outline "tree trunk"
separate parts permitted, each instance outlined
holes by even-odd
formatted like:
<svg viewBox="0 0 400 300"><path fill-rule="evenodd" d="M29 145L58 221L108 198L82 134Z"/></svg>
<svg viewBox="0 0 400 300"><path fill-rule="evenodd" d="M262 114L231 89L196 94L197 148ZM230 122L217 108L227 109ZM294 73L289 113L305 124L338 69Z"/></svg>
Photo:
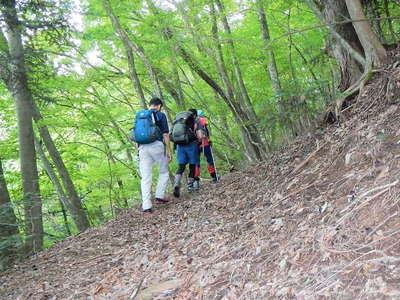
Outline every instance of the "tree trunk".
<svg viewBox="0 0 400 300"><path fill-rule="evenodd" d="M210 0L210 9L212 21L212 34L214 46L217 55L213 55L218 72L223 83L225 87L227 97L232 105L236 101L235 89L229 77L225 62L221 45L218 31L218 27L216 13L213 0Z"/></svg>
<svg viewBox="0 0 400 300"><path fill-rule="evenodd" d="M336 60L340 69L340 81L338 84L339 91L344 91L358 81L363 72L363 67L365 63L363 48L351 23L337 24L350 19L345 2L336 0L329 0L321 2L322 8L322 12L319 12L316 7L311 1L305 0L307 4L321 20L328 24L328 28L332 38L331 44L329 48L331 54Z"/></svg>
<svg viewBox="0 0 400 300"><path fill-rule="evenodd" d="M118 19L115 15L111 7L109 0L103 0L103 4L104 8L112 23L114 29L118 34L125 48L127 55L129 70L130 78L134 88L137 94L140 104L143 109L146 109L147 107L145 99L139 78L137 74L136 69L132 46L130 42L129 43L129 38L127 34L123 29Z"/></svg>
<svg viewBox="0 0 400 300"><path fill-rule="evenodd" d="M0 5L1 11L6 27L6 34L10 59L9 63L10 75L7 86L13 97L16 105L18 127L19 151L24 200L25 220L26 232L28 236L26 240L26 251L29 253L35 253L41 250L43 246L43 233L42 210L42 205L40 196L36 158L33 136L32 114L32 97L31 92L28 86L27 75L25 65L24 50L21 37L21 25L18 19L15 5L15 1L2 1Z"/></svg>
<svg viewBox="0 0 400 300"><path fill-rule="evenodd" d="M57 176L52 167L50 162L46 156L42 145L40 141L35 136L34 138L35 146L36 150L43 165L45 171L53 185L56 192L58 196L61 206L63 214L65 227L68 234L71 235L71 233L68 222L67 217L66 218L64 207L68 207L69 203L65 193L59 180Z"/></svg>
<svg viewBox="0 0 400 300"><path fill-rule="evenodd" d="M190 3L186 1L182 1L176 2L175 0L171 0L178 9L181 15L185 25L185 30L189 32L192 37L197 49L200 53L203 53L207 52L207 49L199 37L200 34L200 37L202 33L199 34L198 29L191 26L190 17L189 19L188 11L190 11L190 7L186 10L184 6L186 4L190 5Z"/></svg>
<svg viewBox="0 0 400 300"><path fill-rule="evenodd" d="M2 271L9 267L14 259L17 252L17 242L19 238L18 233L18 227L15 214L12 205L7 187L6 181L4 175L1 157L0 159L0 271Z"/></svg>
<svg viewBox="0 0 400 300"><path fill-rule="evenodd" d="M246 157L250 161L262 160L264 158L263 151L258 148L261 143L260 135L256 132L257 130L247 114L243 111L242 107L237 99L235 89L228 75L218 32L216 13L213 0L210 0L210 9L212 20L212 34L216 55L213 55L218 72L225 87L226 92L223 92L224 96L223 98L228 106L231 110L239 126L241 133L243 144L247 154ZM252 136L257 140L252 140Z"/></svg>
<svg viewBox="0 0 400 300"><path fill-rule="evenodd" d="M114 28L118 33L123 40L124 46L129 49L133 52L134 51L144 64L148 71L151 79L154 91L152 93L153 96L156 96L162 99L162 91L160 87L159 80L157 73L151 62L145 54L143 48L131 39L128 34L129 30L124 30L120 24L118 17L112 11L110 5L109 0L103 0L103 4L109 16L113 23ZM131 57L133 60L133 55Z"/></svg>
<svg viewBox="0 0 400 300"><path fill-rule="evenodd" d="M228 38L228 49L232 62L232 66L234 70L236 80L239 87L241 99L244 101L241 103L246 113L252 122L256 125L258 124L258 118L255 112L250 99L247 89L245 85L240 66L239 60L236 53L235 46L233 40L231 31L225 12L222 2L219 0L214 0L218 8L225 33Z"/></svg>
<svg viewBox="0 0 400 300"><path fill-rule="evenodd" d="M353 22L353 25L363 47L366 59L366 64L365 69L368 69L369 67L382 65L386 57L386 51L382 45L377 37L372 30L370 25L367 20L363 21ZM351 18L352 19L358 20L366 18L360 0L345 0L347 8Z"/></svg>
<svg viewBox="0 0 400 300"><path fill-rule="evenodd" d="M152 81L153 89L152 95L158 97L162 99L162 92L160 88L158 74L157 76L157 72L149 58L146 55L143 48L138 44L135 42L131 40L128 41L136 53L142 61L150 75L151 81Z"/></svg>
<svg viewBox="0 0 400 300"><path fill-rule="evenodd" d="M328 29L332 36L339 45L355 60L362 66L364 66L366 62L362 52L362 49L358 47L359 41L357 37L348 27L341 34L336 25L333 25L332 21L336 22L346 20L348 19L348 11L345 9L344 2L340 0L328 0L324 1L320 0L323 4L323 12L321 12L312 0L303 0L319 19L323 21L327 24ZM350 37L345 38L348 33ZM353 41L352 37L357 39Z"/></svg>
<svg viewBox="0 0 400 300"><path fill-rule="evenodd" d="M281 86L274 53L272 49L271 41L270 36L269 29L264 8L262 0L255 0L257 8L257 13L261 29L262 36L264 41L264 46L267 59L267 66L268 72L276 98L278 99L278 106L281 113L283 113L282 100L282 95Z"/></svg>
<svg viewBox="0 0 400 300"><path fill-rule="evenodd" d="M241 103L236 101L226 94L216 81L209 76L200 66L196 60L179 44L179 42L173 39L174 34L171 28L167 26L161 25L162 35L164 39L176 45L175 49L191 69L193 73L195 73L211 87L227 104L234 113L235 117L238 121L238 124L242 131L242 135L246 135L245 140L246 138L245 144L251 151L250 155L252 161L262 160L265 152L263 148L263 144L259 134L255 125L258 122L255 122L256 118L254 112L254 118L249 117L249 113L246 109L253 109L253 107L244 105L245 109L243 109ZM158 11L151 0L147 0L146 2L155 15L159 15Z"/></svg>
<svg viewBox="0 0 400 300"><path fill-rule="evenodd" d="M178 66L176 57L177 55L177 50L175 45L171 45L170 48L171 56L170 54L171 60L171 70L172 74L175 84L177 95L176 102L180 110L185 110L185 104L182 87L181 85Z"/></svg>
<svg viewBox="0 0 400 300"><path fill-rule="evenodd" d="M184 110L186 106L183 95L183 89L180 87L179 89L181 90L177 91L177 90L171 82L167 80L166 76L163 73L159 72L158 71L158 76L163 86L166 90L171 96L174 99L178 106L179 107L183 110ZM179 94L181 94L182 92L182 95Z"/></svg>
<svg viewBox="0 0 400 300"><path fill-rule="evenodd" d="M52 138L48 129L46 125L41 125L40 121L43 119L41 114L38 108L35 103L33 103L34 109L34 114L33 116L35 121L38 125L39 132L42 139L55 166L60 176L64 186L66 192L68 196L68 201L64 204L70 213L79 231L83 231L90 227L90 226L85 210L83 209L82 204L73 182L61 156Z"/></svg>
<svg viewBox="0 0 400 300"><path fill-rule="evenodd" d="M101 95L102 94L98 92L95 87L91 87L93 88L93 92L89 91L87 92L90 94L94 97L99 100L100 104L101 107L106 115L108 116L108 120L110 121L113 126L112 127L121 144L125 146L129 140L129 136L126 133L116 121L112 116L112 114L110 113L108 108ZM133 157L130 149L128 148L126 149L127 159L131 162L133 161ZM101 86L102 86L101 82L96 82ZM96 105L100 105L99 104L95 103Z"/></svg>
<svg viewBox="0 0 400 300"><path fill-rule="evenodd" d="M233 113L236 119L241 130L242 135L247 152L248 152L246 156L250 161L260 161L265 158L265 154L264 145L253 122L248 118L245 112L243 112L241 106L231 99L218 84L215 80L210 77L189 54L182 46L179 46L179 52L182 57L192 70L195 73L211 87L224 101L228 106Z"/></svg>
<svg viewBox="0 0 400 300"><path fill-rule="evenodd" d="M289 42L288 49L288 59L291 76L292 83L291 84L292 88L299 89L299 83L295 67L293 63L293 53L292 49L294 42L293 44L293 39L291 34L289 34L288 39L288 44ZM291 30L291 11L289 8L287 15L287 26L289 33ZM284 102L283 105L285 104Z"/></svg>

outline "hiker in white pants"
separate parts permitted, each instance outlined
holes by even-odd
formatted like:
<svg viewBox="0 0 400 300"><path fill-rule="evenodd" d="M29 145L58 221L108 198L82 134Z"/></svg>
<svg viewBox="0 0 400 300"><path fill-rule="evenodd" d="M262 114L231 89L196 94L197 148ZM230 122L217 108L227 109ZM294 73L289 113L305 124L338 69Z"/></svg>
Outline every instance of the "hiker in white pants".
<svg viewBox="0 0 400 300"><path fill-rule="evenodd" d="M164 143L160 141L155 141L154 143L141 145L139 147L139 166L141 178L142 205L143 211L145 211L152 208L151 194L152 176L152 169L155 162L159 168L159 176L156 190L155 194L156 202L160 202L167 201L165 198L165 192L169 179L168 162L169 162L167 157Z"/></svg>
<svg viewBox="0 0 400 300"><path fill-rule="evenodd" d="M162 101L158 98L153 98L149 103L149 109L139 111L136 116L134 131L134 140L139 144L139 169L141 177L142 207L144 215L151 215L153 211L152 208L151 189L152 183L152 169L154 164L157 164L159 168L159 176L155 196L155 204L164 204L169 201L165 196L165 192L169 179L168 164L171 160L171 154L168 123L166 116L161 110L163 105Z"/></svg>

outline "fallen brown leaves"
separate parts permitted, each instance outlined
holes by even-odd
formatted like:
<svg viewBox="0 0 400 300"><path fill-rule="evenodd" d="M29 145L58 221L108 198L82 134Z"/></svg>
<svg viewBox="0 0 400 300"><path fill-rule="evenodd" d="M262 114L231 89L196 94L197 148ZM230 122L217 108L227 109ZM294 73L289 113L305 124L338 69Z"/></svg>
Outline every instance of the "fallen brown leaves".
<svg viewBox="0 0 400 300"><path fill-rule="evenodd" d="M156 210L154 216L145 218L136 210L123 211L113 220L104 225L67 239L10 270L0 275L1 288L0 296L4 298L29 299L253 299L282 298L315 299L319 298L354 299L400 298L400 217L400 129L400 68L398 63L391 65L376 76L365 88L357 103L346 114L347 121L326 129L318 135L298 139L284 151L273 154L269 160L243 171L229 174L218 184L205 184L199 194L187 195L165 207Z"/></svg>

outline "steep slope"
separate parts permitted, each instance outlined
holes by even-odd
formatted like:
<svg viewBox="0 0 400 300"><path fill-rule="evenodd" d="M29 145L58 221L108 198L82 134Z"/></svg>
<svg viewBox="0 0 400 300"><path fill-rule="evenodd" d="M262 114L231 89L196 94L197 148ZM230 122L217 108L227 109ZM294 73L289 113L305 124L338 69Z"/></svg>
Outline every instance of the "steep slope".
<svg viewBox="0 0 400 300"><path fill-rule="evenodd" d="M279 153L275 153L268 161L254 166L243 172L230 173L218 185L206 184L201 193L185 197L157 210L153 217L144 217L135 209L125 211L105 225L71 237L10 270L0 275L2 299L74 299L78 298L105 299L146 299L146 293L165 299L219 299L314 298L357 299L400 298L400 212L400 56L398 49L392 53L391 63L372 78L356 101L344 114L345 120L338 124L299 139Z"/></svg>

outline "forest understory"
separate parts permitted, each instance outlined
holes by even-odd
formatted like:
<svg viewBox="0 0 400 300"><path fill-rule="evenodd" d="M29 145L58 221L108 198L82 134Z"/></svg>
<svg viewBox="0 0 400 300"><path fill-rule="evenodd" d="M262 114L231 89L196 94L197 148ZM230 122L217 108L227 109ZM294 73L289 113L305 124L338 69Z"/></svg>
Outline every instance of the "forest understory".
<svg viewBox="0 0 400 300"><path fill-rule="evenodd" d="M71 237L0 274L0 299L265 299L270 298L295 299L396 299L400 298L400 214L400 47L390 53L390 63L375 73L351 104L342 114L341 122L300 137L281 151L272 154L267 161L253 166L243 172L234 172L227 175L217 184L205 183L199 193L184 196L163 207L158 207L152 217L144 217L137 208L122 211L115 219L101 226Z"/></svg>

